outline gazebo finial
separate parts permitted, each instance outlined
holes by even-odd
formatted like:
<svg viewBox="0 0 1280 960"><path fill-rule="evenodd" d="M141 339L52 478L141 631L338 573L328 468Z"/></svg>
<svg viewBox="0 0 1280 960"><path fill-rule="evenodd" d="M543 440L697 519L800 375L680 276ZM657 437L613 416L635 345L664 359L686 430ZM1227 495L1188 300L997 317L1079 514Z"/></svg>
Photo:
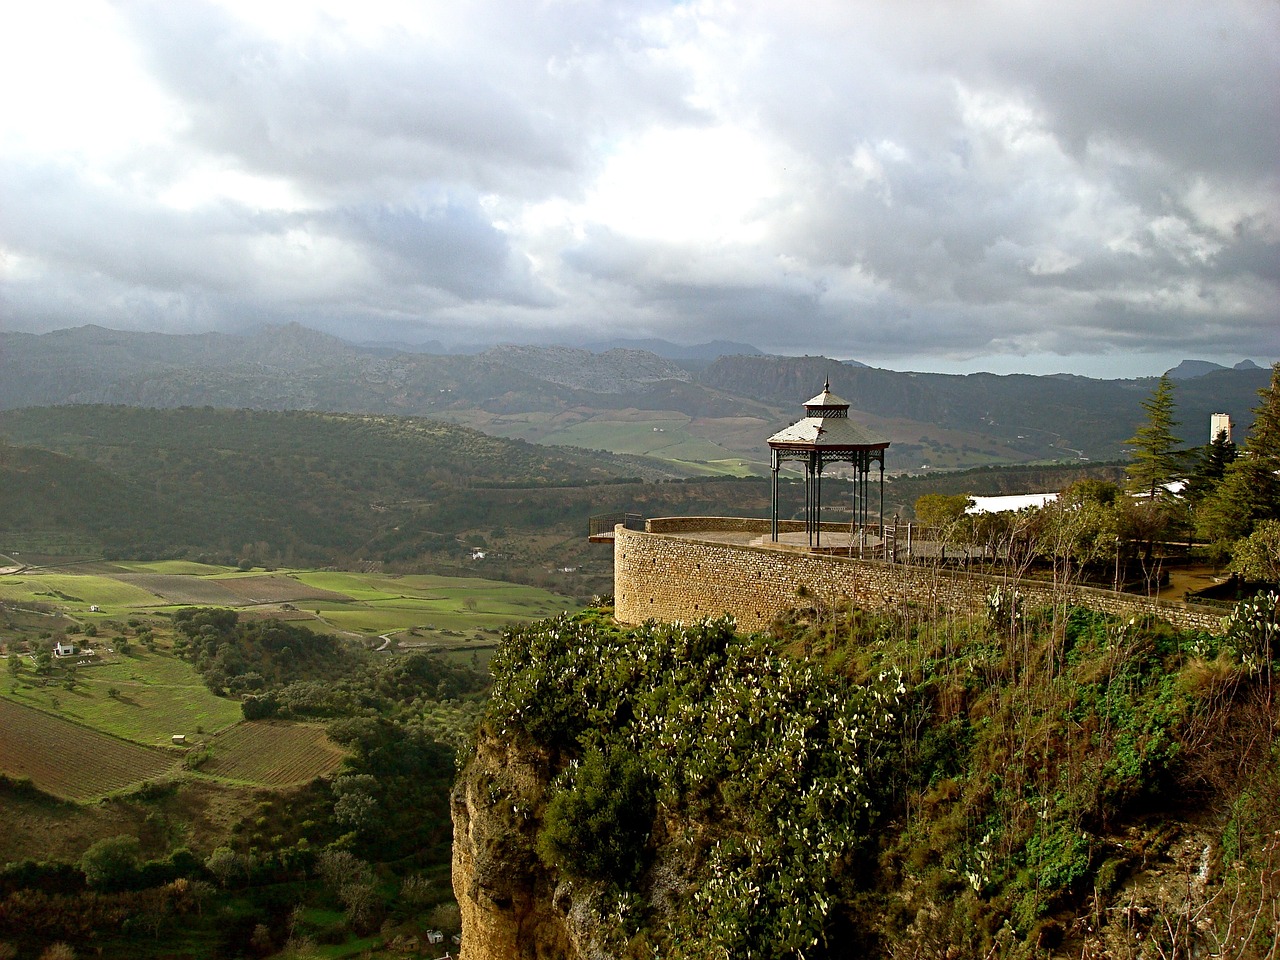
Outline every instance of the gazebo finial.
<svg viewBox="0 0 1280 960"><path fill-rule="evenodd" d="M829 375L827 375L824 381L824 393L830 393Z"/></svg>

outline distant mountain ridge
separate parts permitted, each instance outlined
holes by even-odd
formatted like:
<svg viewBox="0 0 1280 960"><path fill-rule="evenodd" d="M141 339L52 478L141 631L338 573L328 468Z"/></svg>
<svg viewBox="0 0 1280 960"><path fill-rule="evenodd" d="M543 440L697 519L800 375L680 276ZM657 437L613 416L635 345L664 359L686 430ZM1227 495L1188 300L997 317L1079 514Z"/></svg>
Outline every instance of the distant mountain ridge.
<svg viewBox="0 0 1280 960"><path fill-rule="evenodd" d="M689 360L710 362L721 356L740 355L763 355L763 351L749 344L721 340L691 345L683 345L656 338L633 339L615 338L610 340L587 343L582 347L597 353L618 349L646 351L669 360Z"/></svg>
<svg viewBox="0 0 1280 960"><path fill-rule="evenodd" d="M483 352L482 358L518 369L523 373L555 384L605 394L621 393L638 384L654 383L665 380L688 381L692 379L689 372L667 359L646 350L616 347L600 352L569 347L543 347L512 345L502 345Z"/></svg>
<svg viewBox="0 0 1280 960"><path fill-rule="evenodd" d="M1188 359L1181 362L1175 367L1165 372L1172 380L1183 380L1194 379L1219 370L1231 369L1238 370L1256 370L1263 369L1252 360L1247 358L1238 362L1231 368L1209 361Z"/></svg>
<svg viewBox="0 0 1280 960"><path fill-rule="evenodd" d="M1106 381L1074 376L903 373L822 357L781 357L748 352L722 354L712 361L675 359L631 346L612 346L600 352L577 347L504 345L473 355L403 352L383 346L358 346L295 323L259 329L248 335L135 333L88 326L40 335L0 332L0 409L69 404L113 404L161 408L191 406L429 416L536 439L555 431L536 427L575 410L574 417L634 422L678 415L693 419L702 434L720 436L717 424L742 436L736 448L756 457L765 437L799 415L799 405L827 381L860 414L897 438L894 450L909 469L943 457L946 467L1040 460L1117 459L1128 455L1124 444L1144 415L1139 404L1154 386L1154 378ZM1192 378L1179 380L1175 399L1182 435L1194 444L1207 432L1210 413L1230 413L1242 438L1269 371L1247 361L1232 369L1191 360L1179 366ZM724 343L704 345L707 351L754 347ZM585 438L585 446L607 447L608 435L600 442Z"/></svg>
<svg viewBox="0 0 1280 960"><path fill-rule="evenodd" d="M1139 403L1149 395L1156 379L1106 381L1073 376L902 373L869 367L856 367L819 357L721 357L698 378L703 385L767 402L782 403L829 379L832 391L850 403L853 409L880 416L980 432L1006 443L1012 453L1032 454L1034 449L1053 449L1087 459L1124 458L1128 452L1124 445L1144 416ZM1211 413L1228 412L1239 426L1238 442L1251 423L1258 390L1267 385L1270 371L1261 368L1236 370L1222 368L1178 384L1175 396L1176 414L1190 445L1207 431Z"/></svg>

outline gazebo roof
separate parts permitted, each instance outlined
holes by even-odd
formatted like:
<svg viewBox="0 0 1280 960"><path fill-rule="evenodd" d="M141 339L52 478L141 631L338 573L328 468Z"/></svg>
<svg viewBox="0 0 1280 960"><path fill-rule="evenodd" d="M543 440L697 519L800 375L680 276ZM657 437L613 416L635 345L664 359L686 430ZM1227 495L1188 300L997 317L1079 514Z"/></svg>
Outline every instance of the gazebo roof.
<svg viewBox="0 0 1280 960"><path fill-rule="evenodd" d="M887 448L891 442L847 418L806 417L770 437L768 441L770 446L797 446L831 448Z"/></svg>
<svg viewBox="0 0 1280 960"><path fill-rule="evenodd" d="M829 380L821 393L804 404L807 416L770 437L767 442L772 447L833 450L848 449L870 450L887 448L891 442L848 418L848 403L830 392Z"/></svg>

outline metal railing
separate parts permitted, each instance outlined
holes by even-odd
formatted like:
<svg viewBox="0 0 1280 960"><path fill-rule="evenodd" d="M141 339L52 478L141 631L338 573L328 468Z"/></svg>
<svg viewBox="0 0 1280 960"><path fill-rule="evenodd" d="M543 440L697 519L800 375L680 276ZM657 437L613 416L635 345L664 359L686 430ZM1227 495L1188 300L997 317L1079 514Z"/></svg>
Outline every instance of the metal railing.
<svg viewBox="0 0 1280 960"><path fill-rule="evenodd" d="M621 523L627 530L645 531L645 519L641 514L620 512L593 516L589 518L589 537L592 539L611 538L615 527Z"/></svg>

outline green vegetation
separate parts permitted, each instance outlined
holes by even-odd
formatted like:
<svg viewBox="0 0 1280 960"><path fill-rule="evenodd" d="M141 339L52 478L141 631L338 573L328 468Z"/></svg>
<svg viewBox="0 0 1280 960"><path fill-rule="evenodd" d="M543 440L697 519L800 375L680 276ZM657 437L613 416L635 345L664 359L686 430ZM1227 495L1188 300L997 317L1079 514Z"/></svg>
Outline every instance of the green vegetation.
<svg viewBox="0 0 1280 960"><path fill-rule="evenodd" d="M91 943L109 957L245 955L289 943L339 956L421 932L426 924L458 930L448 879L448 792L454 773L453 751L472 741L488 679L479 672L506 624L575 605L538 588L472 577L257 570L185 561L96 562L27 569L0 579L8 683L0 691L0 771L0 811L16 825L8 849L57 861L38 869L68 871L57 889L24 879L0 890L0 944L64 941L79 950ZM120 882L87 881L82 867L96 868L96 855L83 861L93 843L121 835L122 829L142 842L134 863L121 868ZM362 894L307 880L327 850L348 850L374 878ZM338 623L373 646L384 633L417 652L376 654L330 632ZM47 650L63 638L94 648L92 658L52 659ZM394 900L401 880L415 877L421 889L412 909ZM49 894L38 909L22 897L29 882ZM227 607L194 609L181 605L212 597ZM44 826L50 809L59 811L60 828ZM450 652L448 662L426 655L427 648ZM55 854L46 841L50 829L59 829Z"/></svg>
<svg viewBox="0 0 1280 960"><path fill-rule="evenodd" d="M301 785L334 772L341 764L344 755L326 738L323 728L303 724L260 721L239 724L212 740L202 752L188 753L186 763L189 768L198 768L202 774L241 783L274 787L283 787Z"/></svg>
<svg viewBox="0 0 1280 960"><path fill-rule="evenodd" d="M1231 544L1249 536L1260 522L1280 519L1280 479L1275 472L1280 469L1280 363L1273 365L1271 383L1259 392L1260 402L1254 411L1253 428L1241 454L1224 466L1221 481L1209 485L1197 512L1200 533L1228 550Z"/></svg>
<svg viewBox="0 0 1280 960"><path fill-rule="evenodd" d="M778 619L770 639L737 636L725 622L618 630L592 617L546 622L513 635L496 659L489 736L523 741L553 759L545 803L508 811L514 825L535 817L535 846L547 868L576 880L615 955L804 957L936 955L1023 957L1114 955L1140 939L1155 957L1230 950L1237 958L1268 955L1278 901L1273 876L1280 825L1280 729L1273 678L1280 665L1280 626L1274 600L1239 606L1225 636L1176 631L1157 621L1131 622L1064 605L1028 610L1015 592L996 592L987 619L933 618L911 604L884 615L821 604ZM1165 881L1144 871L1158 857L1181 857L1163 870L1203 879Z"/></svg>
<svg viewBox="0 0 1280 960"><path fill-rule="evenodd" d="M0 604L27 605L67 614L60 623L37 621L43 630L94 630L103 636L94 646L104 651L123 621L138 620L163 631L173 612L189 604L264 609L275 617L306 618L322 629L338 628L371 640L390 633L406 646L463 647L492 646L502 629L514 622L542 618L578 606L575 602L537 587L472 577L313 571L279 571L273 574L191 563L158 561L154 562L92 563L32 568L18 574L0 575Z"/></svg>
<svg viewBox="0 0 1280 960"><path fill-rule="evenodd" d="M63 407L0 412L0 428L11 441L0 464L0 538L8 545L60 527L118 558L170 557L275 566L369 559L403 562L429 557L457 562L470 552L458 537L469 529L525 531L546 527L550 501L537 493L558 488L581 491L570 498L575 522L582 524L585 490L637 471L635 464L608 455L500 439L442 422L395 417L209 409L158 410L120 407ZM45 494L52 484L62 494L54 505Z"/></svg>
<svg viewBox="0 0 1280 960"><path fill-rule="evenodd" d="M550 448L488 436L456 425L405 417L201 409L158 410L117 407L65 407L0 411L0 430L13 441L0 452L0 552L19 553L16 561L40 563L48 556L108 557L126 563L150 558L210 564L224 568L322 566L356 570L377 562L398 573L462 573L547 587L583 600L610 589L608 553L585 542L586 518L593 514L637 510L654 516L722 512L727 502L735 513L760 515L768 507L768 487L732 480L688 485L641 481L740 469L728 461L682 467L568 447ZM212 594L175 603L231 603ZM183 574L190 568L170 567L155 575Z"/></svg>
<svg viewBox="0 0 1280 960"><path fill-rule="evenodd" d="M27 781L38 790L49 795L75 800L93 800L136 785L143 781L169 775L175 771L180 758L173 753L150 748L77 725L50 713L17 703L10 699L0 699L0 766L5 776Z"/></svg>
<svg viewBox="0 0 1280 960"><path fill-rule="evenodd" d="M1196 548L1201 556L1241 577L1235 596L1248 596L1259 587L1280 587L1280 539L1273 524L1280 523L1280 366L1272 370L1272 384L1261 390L1248 443L1239 456L1223 432L1204 448L1177 450L1172 383L1163 377L1150 398L1142 403L1148 417L1130 441L1136 452L1126 471L1131 496L1120 496L1114 468L1076 470L1070 482L1040 489L1060 491L1059 501L1042 508L998 517L965 516L966 495L992 491L997 482L1009 483L1017 474L1028 480L1028 470L968 471L944 477L900 478L889 485L888 495L902 503L903 494L916 491L914 514L917 521L943 531L947 541L982 556L1011 558L1020 545L1028 567L1032 561L1052 568L1055 579L1084 573L1089 582L1156 591L1163 578L1165 557L1190 553L1197 532L1211 543ZM1063 480L1073 475L1056 469L1041 478ZM1175 493L1165 485L1185 478L1185 488Z"/></svg>
<svg viewBox="0 0 1280 960"><path fill-rule="evenodd" d="M635 880L646 864L646 843L650 832L654 805L654 779L643 759L622 745L606 751L589 746L548 804L537 846L544 860L567 873L594 880L609 880L621 886Z"/></svg>
<svg viewBox="0 0 1280 960"><path fill-rule="evenodd" d="M381 948L397 938L420 937L429 923L457 932L457 913L448 884L450 825L447 794L455 772L454 745L470 741L488 677L424 654L377 655L349 642L284 621L243 617L232 609L185 609L172 615L155 651L134 651L107 665L83 669L109 672L92 683L101 690L100 716L84 716L84 723L111 724L113 710L152 713L151 724L176 722L183 703L209 703L250 718L216 734L211 726L188 728L186 745L151 749L0 698L0 760L20 778L0 780L0 803L9 818L19 819L28 805L80 825L99 815L99 809L60 805L38 787L79 800L110 794L108 823L138 823L126 833L106 827L67 860L13 865L0 875L0 941L28 951L56 940L109 957L238 956L319 950L334 956ZM58 685L56 710L82 692L87 682L77 678L74 691ZM152 630L140 621L116 625L136 635ZM242 693L238 702L213 695L230 689ZM27 686L35 671L23 669L17 683ZM412 895L402 905L396 896L406 884ZM293 721L299 717L328 721L328 726ZM217 795L194 787L218 783ZM229 818L210 823L214 808ZM161 651L170 647L189 664Z"/></svg>
<svg viewBox="0 0 1280 960"><path fill-rule="evenodd" d="M827 939L849 863L868 850L869 828L883 808L879 780L901 691L893 672L855 689L818 667L772 653L761 639L738 637L726 621L619 632L594 622L558 620L532 626L512 636L494 662L493 725L498 736L526 735L541 749L559 750L575 759L552 787L537 847L547 861L575 878L604 881L610 903L601 913L624 917L615 933L621 944L640 933L664 956L794 956ZM667 894L680 904L669 917L653 917L633 895L631 881L654 857L648 843L656 809L686 847L687 866Z"/></svg>
<svg viewBox="0 0 1280 960"><path fill-rule="evenodd" d="M67 603L81 605L85 613L92 604L117 609L156 605L165 602L149 591L113 577L89 573L61 572L45 572L38 575L0 576L0 601Z"/></svg>
<svg viewBox="0 0 1280 960"><path fill-rule="evenodd" d="M1096 479L1114 482L1123 478L1124 467L1118 462L1068 466L1056 465L1040 465L985 467L958 471L896 476L886 482L886 510L891 515L896 512L908 517L912 505L922 496L929 494L948 496L996 495L1058 491L1082 479Z"/></svg>
<svg viewBox="0 0 1280 960"><path fill-rule="evenodd" d="M610 420L602 416L549 433L543 441L591 449L606 449L615 453L640 455L683 464L704 464L709 471L715 463L744 463L742 453L690 432L690 418L682 416L672 419L655 419L638 422ZM764 474L767 469L767 461L756 460L748 471L738 466L733 472ZM757 422L762 436L767 435L768 423Z"/></svg>
<svg viewBox="0 0 1280 960"><path fill-rule="evenodd" d="M1174 418L1173 384L1168 375L1160 376L1152 396L1140 403L1147 416L1146 421L1139 426L1135 435L1125 443L1132 448L1132 459L1127 472L1131 490L1155 498L1159 489L1165 484L1178 478L1182 460L1178 448L1182 442L1171 432L1178 423Z"/></svg>
<svg viewBox="0 0 1280 960"><path fill-rule="evenodd" d="M944 528L956 523L963 518L967 509L972 503L971 498L963 494L949 496L940 494L924 494L916 500L914 506L914 513L917 520L926 526Z"/></svg>

